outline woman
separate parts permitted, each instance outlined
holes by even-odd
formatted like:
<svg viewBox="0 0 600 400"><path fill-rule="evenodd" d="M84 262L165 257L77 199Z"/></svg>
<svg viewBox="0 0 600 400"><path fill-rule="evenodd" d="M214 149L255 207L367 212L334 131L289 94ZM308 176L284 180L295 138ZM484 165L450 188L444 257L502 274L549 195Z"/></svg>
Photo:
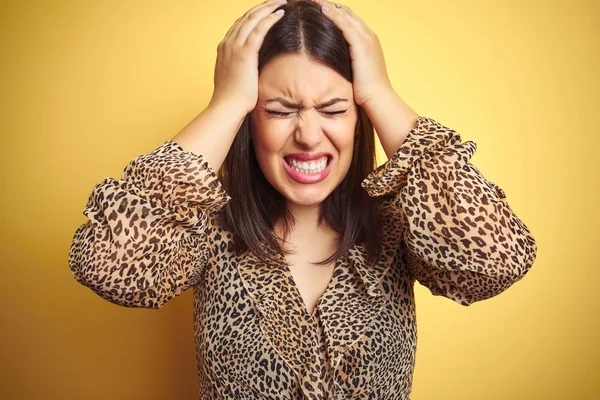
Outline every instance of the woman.
<svg viewBox="0 0 600 400"><path fill-rule="evenodd" d="M375 34L347 7L325 1L300 0L284 4L271 0L253 7L231 27L218 47L214 93L209 106L177 135L153 151L129 162L120 180L106 178L94 188L83 213L90 219L76 230L68 259L75 278L109 301L127 307L158 308L187 289L193 287L200 398L273 399L409 399L417 338L413 286L416 279L433 292L465 306L501 293L524 276L533 264L538 249L528 228L512 211L501 188L485 179L469 161L476 149L475 142L462 142L459 134L430 118L419 116L398 97L388 79L381 47ZM374 126L390 160L375 169Z"/></svg>

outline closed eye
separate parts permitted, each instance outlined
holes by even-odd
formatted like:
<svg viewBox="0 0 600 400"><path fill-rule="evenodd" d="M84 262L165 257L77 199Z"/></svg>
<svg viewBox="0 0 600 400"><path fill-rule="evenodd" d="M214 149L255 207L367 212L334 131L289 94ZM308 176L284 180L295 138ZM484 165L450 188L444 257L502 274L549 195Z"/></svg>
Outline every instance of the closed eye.
<svg viewBox="0 0 600 400"><path fill-rule="evenodd" d="M281 112L269 110L265 110L270 114L280 116L288 116L293 113L291 112ZM342 111L327 112L323 112L324 114L331 115L335 115L344 113L348 110L340 110Z"/></svg>

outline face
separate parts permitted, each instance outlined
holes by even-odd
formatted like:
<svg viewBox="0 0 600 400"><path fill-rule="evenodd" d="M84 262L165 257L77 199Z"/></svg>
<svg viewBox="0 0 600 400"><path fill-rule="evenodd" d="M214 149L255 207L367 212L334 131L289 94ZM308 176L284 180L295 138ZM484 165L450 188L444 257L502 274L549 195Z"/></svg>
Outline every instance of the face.
<svg viewBox="0 0 600 400"><path fill-rule="evenodd" d="M331 68L299 54L285 54L272 59L264 66L259 77L257 105L250 115L252 139L258 163L267 180L287 199L288 205L303 206L318 205L342 182L351 164L358 113L354 100L352 84Z"/></svg>

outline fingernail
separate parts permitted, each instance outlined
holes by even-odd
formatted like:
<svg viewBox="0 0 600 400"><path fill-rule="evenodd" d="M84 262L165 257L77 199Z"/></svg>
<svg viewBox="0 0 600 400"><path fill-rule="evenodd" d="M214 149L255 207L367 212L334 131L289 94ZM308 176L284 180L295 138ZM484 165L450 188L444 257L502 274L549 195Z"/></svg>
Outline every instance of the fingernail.
<svg viewBox="0 0 600 400"><path fill-rule="evenodd" d="M277 9L279 10L275 11L275 14L279 14L280 15L284 14L285 11L282 9Z"/></svg>
<svg viewBox="0 0 600 400"><path fill-rule="evenodd" d="M323 12L329 12L330 10L327 6L323 6L322 9Z"/></svg>

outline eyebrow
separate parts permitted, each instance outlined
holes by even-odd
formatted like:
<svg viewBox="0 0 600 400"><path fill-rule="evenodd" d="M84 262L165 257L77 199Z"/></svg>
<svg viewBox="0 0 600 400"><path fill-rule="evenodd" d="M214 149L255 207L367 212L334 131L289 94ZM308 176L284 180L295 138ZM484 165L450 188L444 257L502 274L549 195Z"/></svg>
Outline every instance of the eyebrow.
<svg viewBox="0 0 600 400"><path fill-rule="evenodd" d="M292 103L281 97L277 97L270 99L266 100L265 103L276 102L276 101L280 103L287 108L300 109L302 103ZM323 103L317 104L314 106L317 108L322 108L327 107L339 102L347 102L348 100L344 98L339 98L335 97Z"/></svg>

